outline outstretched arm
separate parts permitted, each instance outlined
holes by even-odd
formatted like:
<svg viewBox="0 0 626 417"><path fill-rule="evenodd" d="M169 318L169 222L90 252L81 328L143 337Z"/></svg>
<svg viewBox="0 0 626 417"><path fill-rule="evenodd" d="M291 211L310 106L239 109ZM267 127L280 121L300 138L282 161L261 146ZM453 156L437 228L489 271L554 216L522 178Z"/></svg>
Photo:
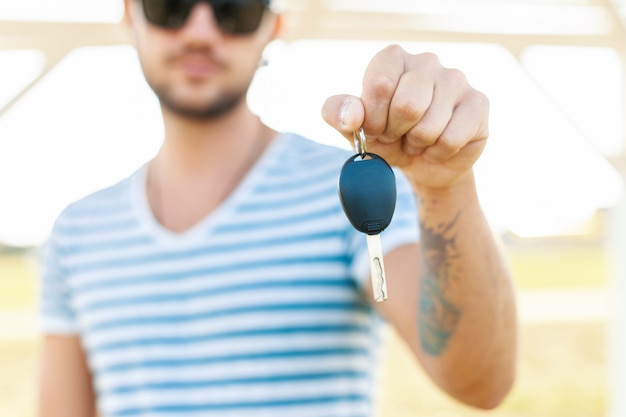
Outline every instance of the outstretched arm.
<svg viewBox="0 0 626 417"><path fill-rule="evenodd" d="M471 87L461 72L443 67L433 54L411 55L395 45L380 52L371 62L365 74L362 97L338 96L329 98L323 108L323 117L350 141L353 131L363 126L368 139L368 150L384 157L389 163L402 169L415 191L419 210L420 245L409 245L398 248L385 257L389 300L376 305L404 338L434 381L455 398L477 407L490 408L498 405L511 388L515 373L517 323L514 294L508 267L480 207L473 175L473 165L483 151L488 135L489 102L485 96Z"/></svg>
<svg viewBox="0 0 626 417"><path fill-rule="evenodd" d="M483 408L492 408L499 404L511 388L515 373L517 328L514 296L509 273L498 246L482 213L474 191L472 178L467 178L468 184L460 184L453 190L420 194L420 217L421 241L419 245L398 248L386 257L390 301L376 304L385 317L396 327L435 382L451 395L468 404Z"/></svg>

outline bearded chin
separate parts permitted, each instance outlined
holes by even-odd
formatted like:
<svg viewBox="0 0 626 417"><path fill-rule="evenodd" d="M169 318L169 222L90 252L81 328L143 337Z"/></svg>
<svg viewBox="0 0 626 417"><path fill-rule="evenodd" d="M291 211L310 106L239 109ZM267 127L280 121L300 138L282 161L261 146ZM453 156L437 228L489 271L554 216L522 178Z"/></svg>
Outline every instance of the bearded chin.
<svg viewBox="0 0 626 417"><path fill-rule="evenodd" d="M178 99L174 97L166 91L161 90L157 88L152 88L160 102L161 106L173 113L184 118L200 121L207 121L219 118L229 113L245 100L247 92L231 92L223 95L217 100L203 105L186 103L182 100Z"/></svg>

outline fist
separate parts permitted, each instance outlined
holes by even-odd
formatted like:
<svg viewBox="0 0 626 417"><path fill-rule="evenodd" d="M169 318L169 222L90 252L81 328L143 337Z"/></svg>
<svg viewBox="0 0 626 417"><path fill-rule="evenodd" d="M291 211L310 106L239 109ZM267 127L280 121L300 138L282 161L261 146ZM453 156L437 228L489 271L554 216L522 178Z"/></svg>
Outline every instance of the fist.
<svg viewBox="0 0 626 417"><path fill-rule="evenodd" d="M379 52L370 62L365 72L361 97L339 95L328 98L322 109L323 118L352 143L353 132L363 127L367 140L368 150L385 158L389 164L399 167L416 187L442 188L451 186L470 173L474 164L484 149L488 135L489 102L484 94L472 88L461 71L443 67L436 55L425 53L416 55L408 53L398 46L390 46Z"/></svg>

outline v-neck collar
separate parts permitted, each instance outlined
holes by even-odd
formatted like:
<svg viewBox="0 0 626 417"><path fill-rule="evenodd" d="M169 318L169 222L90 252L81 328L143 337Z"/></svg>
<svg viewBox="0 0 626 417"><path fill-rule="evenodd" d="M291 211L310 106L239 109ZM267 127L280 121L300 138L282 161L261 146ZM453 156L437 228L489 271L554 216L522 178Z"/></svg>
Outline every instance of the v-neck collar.
<svg viewBox="0 0 626 417"><path fill-rule="evenodd" d="M245 175L243 179L218 207L186 231L180 233L171 231L159 223L149 205L147 197L147 164L143 165L133 176L131 180L131 197L137 214L144 229L162 245L171 245L192 244L204 238L221 222L232 215L236 207L248 196L250 192L263 178L269 167L275 164L287 142L287 134L278 134Z"/></svg>

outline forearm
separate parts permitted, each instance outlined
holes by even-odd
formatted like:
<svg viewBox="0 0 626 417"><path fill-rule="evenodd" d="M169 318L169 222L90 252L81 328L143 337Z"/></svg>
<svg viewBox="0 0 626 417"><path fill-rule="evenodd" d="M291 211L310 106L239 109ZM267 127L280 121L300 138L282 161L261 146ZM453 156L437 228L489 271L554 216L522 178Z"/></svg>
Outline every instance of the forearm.
<svg viewBox="0 0 626 417"><path fill-rule="evenodd" d="M514 295L508 268L497 243L479 205L473 177L471 174L448 190L415 188L419 201L422 261L419 286L418 313L418 354L426 369L445 390L461 400L480 407L491 407L497 405L510 388L514 377L516 341L516 319Z"/></svg>

